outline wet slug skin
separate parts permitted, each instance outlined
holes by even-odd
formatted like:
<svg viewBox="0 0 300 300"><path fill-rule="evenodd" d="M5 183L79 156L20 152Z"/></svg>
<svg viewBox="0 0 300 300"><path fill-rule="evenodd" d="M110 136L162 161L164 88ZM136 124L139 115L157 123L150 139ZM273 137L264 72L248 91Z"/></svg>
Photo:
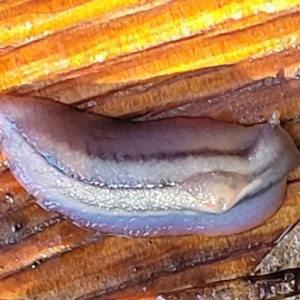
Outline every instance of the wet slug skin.
<svg viewBox="0 0 300 300"><path fill-rule="evenodd" d="M1 95L0 100L0 116L1 150L6 157L14 175L29 193L33 195L43 207L57 211L73 220L76 224L110 234L133 236L153 236L199 234L206 235L228 235L244 231L259 225L274 214L282 204L285 194L287 173L299 165L300 155L291 138L281 127L276 118L266 124L248 127L202 118L176 118L137 123L107 118L73 108L55 101L35 98L23 98Z"/></svg>

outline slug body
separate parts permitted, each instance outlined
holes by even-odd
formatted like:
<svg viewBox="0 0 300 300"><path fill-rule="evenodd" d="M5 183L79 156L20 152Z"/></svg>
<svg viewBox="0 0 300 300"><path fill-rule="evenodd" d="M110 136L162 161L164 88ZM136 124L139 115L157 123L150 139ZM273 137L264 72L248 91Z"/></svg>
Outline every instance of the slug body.
<svg viewBox="0 0 300 300"><path fill-rule="evenodd" d="M107 118L79 110L54 101L35 98L21 98L9 96L0 96L0 116L1 150L6 157L14 175L29 193L33 195L43 207L55 210L70 218L78 225L95 229L105 233L132 236L152 236L198 234L211 235L226 235L241 232L257 226L275 213L281 205L285 194L287 173L296 167L300 161L300 155L291 138L279 125L271 122L265 124L248 127L216 121L205 118L177 118L137 123Z"/></svg>

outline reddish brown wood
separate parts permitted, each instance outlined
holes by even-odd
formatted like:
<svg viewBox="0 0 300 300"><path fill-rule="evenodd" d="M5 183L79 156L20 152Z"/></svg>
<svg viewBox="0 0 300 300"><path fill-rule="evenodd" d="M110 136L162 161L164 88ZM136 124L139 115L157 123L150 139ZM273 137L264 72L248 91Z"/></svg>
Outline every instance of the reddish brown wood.
<svg viewBox="0 0 300 300"><path fill-rule="evenodd" d="M179 115L207 116L248 125L266 121L276 108L280 111L283 124L299 147L300 141L298 117L300 112L299 86L300 3L292 0L280 1L248 0L202 1L158 0L154 1L122 0L111 1L91 0L54 1L8 0L0 2L0 91L12 94L48 97L98 113L116 117L145 119ZM247 277L274 246L274 241L299 220L300 214L299 169L292 173L285 204L275 216L258 228L242 234L228 237L210 238L198 236L149 239L130 239L119 237L105 237L77 227L62 216L44 210L36 205L33 198L25 192L6 169L5 160L0 158L0 298L17 299L154 299L160 294L168 299L196 299L197 295L211 295L217 291L220 296L250 293L257 296L261 286L284 281L282 273L260 277Z"/></svg>

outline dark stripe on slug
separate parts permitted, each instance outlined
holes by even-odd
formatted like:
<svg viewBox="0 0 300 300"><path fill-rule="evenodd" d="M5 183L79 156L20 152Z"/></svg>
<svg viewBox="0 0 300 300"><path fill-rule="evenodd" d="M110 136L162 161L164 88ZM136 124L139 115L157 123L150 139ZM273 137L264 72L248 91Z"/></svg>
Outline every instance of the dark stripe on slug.
<svg viewBox="0 0 300 300"><path fill-rule="evenodd" d="M242 149L235 151L221 151L209 149L203 149L190 151L186 151L170 153L161 152L159 153L155 153L148 155L144 154L138 155L118 155L116 152L107 157L107 153L98 155L98 157L104 160L120 163L124 161L132 161L130 162L138 161L136 162L142 161L165 160L181 159L192 156L195 157L217 157L222 156L232 157L247 158L250 154L254 147L250 147L246 149Z"/></svg>
<svg viewBox="0 0 300 300"><path fill-rule="evenodd" d="M253 150L254 144L246 148L242 149L235 149L235 151L225 151L227 150L220 151L216 149L212 149L206 148L199 149L186 151L180 151L169 153L163 152L148 154L139 154L135 155L129 154L121 154L113 152L111 153L97 153L97 158L107 161L113 161L119 163L126 161L134 162L137 161L137 162L144 161L144 162L156 160L165 160L180 159L191 156L196 157L210 157L214 156L218 157L221 156L234 157L247 158ZM92 157L96 154L89 148L89 145L85 145L85 149L88 156ZM41 153L37 147L34 144L33 146L39 153ZM31 143L31 141L25 136L27 142Z"/></svg>

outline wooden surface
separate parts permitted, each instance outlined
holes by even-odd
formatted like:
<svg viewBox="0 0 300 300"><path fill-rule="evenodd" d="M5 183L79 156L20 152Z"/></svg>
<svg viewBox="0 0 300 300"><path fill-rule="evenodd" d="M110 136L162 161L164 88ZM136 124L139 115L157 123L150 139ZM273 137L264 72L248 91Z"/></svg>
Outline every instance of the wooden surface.
<svg viewBox="0 0 300 300"><path fill-rule="evenodd" d="M145 0L88 1L84 0L62 1L7 0L0 2L0 92L16 95L33 95L51 98L105 115L140 120L181 115L206 116L248 125L266 121L275 109L279 110L285 128L300 147L300 83L299 79L300 53L300 1L227 0L223 1ZM14 179L1 157L0 174L0 299L225 299L264 299L278 299L299 294L299 227L292 228L300 217L299 171L291 174L285 203L275 216L258 228L235 236L212 238L198 236L149 239L129 239L122 237L104 237L100 234L78 228L62 216L42 210Z"/></svg>

